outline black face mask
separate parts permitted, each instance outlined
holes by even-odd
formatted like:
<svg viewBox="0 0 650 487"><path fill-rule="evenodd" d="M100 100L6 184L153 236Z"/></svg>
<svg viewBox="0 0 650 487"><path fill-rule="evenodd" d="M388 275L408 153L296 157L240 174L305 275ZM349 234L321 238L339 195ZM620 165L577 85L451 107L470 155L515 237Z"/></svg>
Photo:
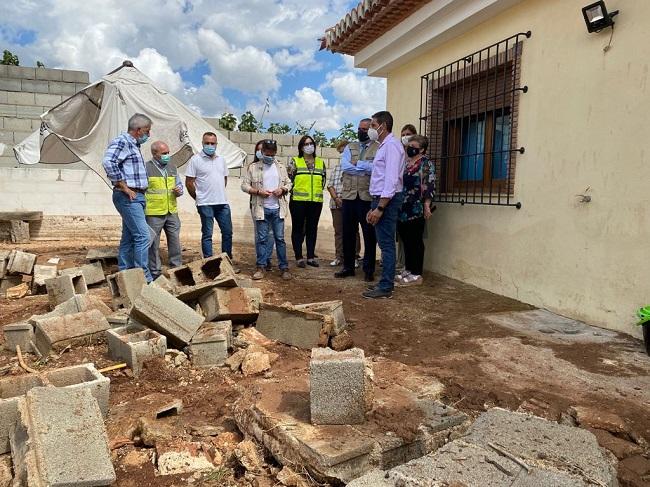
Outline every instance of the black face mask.
<svg viewBox="0 0 650 487"><path fill-rule="evenodd" d="M358 140L361 142L365 142L369 140L369 137L367 131L360 130L359 129L357 134L358 136Z"/></svg>
<svg viewBox="0 0 650 487"><path fill-rule="evenodd" d="M411 158L412 158L419 154L420 153L420 149L418 148L408 146L406 151L408 156Z"/></svg>

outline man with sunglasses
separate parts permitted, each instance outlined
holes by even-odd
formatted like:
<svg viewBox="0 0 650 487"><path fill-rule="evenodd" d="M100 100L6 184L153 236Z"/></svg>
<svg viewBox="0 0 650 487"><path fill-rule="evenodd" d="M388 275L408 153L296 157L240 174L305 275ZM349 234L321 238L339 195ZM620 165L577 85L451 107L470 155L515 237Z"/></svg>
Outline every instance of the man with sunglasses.
<svg viewBox="0 0 650 487"><path fill-rule="evenodd" d="M145 212L147 223L154 233L154 240L149 249L149 269L154 280L161 275L160 242L160 236L163 228L167 239L169 267L177 267L182 265L181 255L180 232L181 225L178 213L176 198L183 194L183 186L175 164L171 163L171 157L168 145L161 141L156 141L151 144L152 159L146 163L146 168L148 180L148 187L145 194L146 205Z"/></svg>
<svg viewBox="0 0 650 487"><path fill-rule="evenodd" d="M204 258L212 257L213 253L212 236L213 236L214 220L216 220L221 232L221 251L227 253L232 260L232 244L233 230L230 209L226 193L228 169L224 158L216 154L217 142L217 135L213 132L205 132L202 138L202 151L191 158L186 169L186 185L188 192L196 202L198 212L201 219L202 243L202 254Z"/></svg>

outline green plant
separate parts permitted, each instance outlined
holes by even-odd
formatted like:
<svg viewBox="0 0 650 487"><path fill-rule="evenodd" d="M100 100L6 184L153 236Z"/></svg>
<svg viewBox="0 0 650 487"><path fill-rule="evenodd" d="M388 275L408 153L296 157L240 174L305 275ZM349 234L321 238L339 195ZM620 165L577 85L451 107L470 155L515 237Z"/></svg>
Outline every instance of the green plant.
<svg viewBox="0 0 650 487"><path fill-rule="evenodd" d="M11 52L5 49L3 52L3 58L1 63L0 64L7 65L13 65L18 66L19 64L19 59L17 55L15 55Z"/></svg>
<svg viewBox="0 0 650 487"><path fill-rule="evenodd" d="M320 131L314 131L313 138L317 146L323 147L327 147L329 144L327 137L326 137L324 132Z"/></svg>
<svg viewBox="0 0 650 487"><path fill-rule="evenodd" d="M253 114L249 111L247 111L241 115L240 120L238 127L239 131L250 132L256 132L260 128L257 120Z"/></svg>
<svg viewBox="0 0 650 487"><path fill-rule="evenodd" d="M299 135L305 135L309 134L310 130L310 128L304 125L299 122L296 122L296 126L294 130L294 134Z"/></svg>
<svg viewBox="0 0 650 487"><path fill-rule="evenodd" d="M269 125L268 131L269 133L278 134L286 134L290 132L291 132L291 128L289 125L285 124L280 124L274 122Z"/></svg>
<svg viewBox="0 0 650 487"><path fill-rule="evenodd" d="M40 61L37 61L36 64L37 67L40 68L45 68L45 64Z"/></svg>
<svg viewBox="0 0 650 487"><path fill-rule="evenodd" d="M232 131L236 128L237 124L237 120L234 114L228 112L224 112L219 119L219 127L223 129L228 131Z"/></svg>
<svg viewBox="0 0 650 487"><path fill-rule="evenodd" d="M354 140L357 138L357 134L353 127L354 127L352 123L347 123L339 129L339 134L337 139L342 140Z"/></svg>

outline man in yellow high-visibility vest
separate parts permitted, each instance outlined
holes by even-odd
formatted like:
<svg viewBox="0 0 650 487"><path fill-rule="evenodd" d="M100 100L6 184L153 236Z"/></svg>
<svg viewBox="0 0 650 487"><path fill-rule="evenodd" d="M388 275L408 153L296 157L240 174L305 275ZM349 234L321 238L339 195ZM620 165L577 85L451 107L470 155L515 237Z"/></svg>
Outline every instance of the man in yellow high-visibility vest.
<svg viewBox="0 0 650 487"><path fill-rule="evenodd" d="M159 249L161 232L164 228L167 241L169 262L170 267L182 266L180 236L180 230L181 226L178 214L176 198L183 194L183 186L176 167L171 161L170 151L168 145L160 140L151 144L152 159L146 163L146 168L148 180L148 187L145 194L146 205L145 212L147 223L151 228L155 236L149 250L149 268L154 280L161 275L161 262Z"/></svg>

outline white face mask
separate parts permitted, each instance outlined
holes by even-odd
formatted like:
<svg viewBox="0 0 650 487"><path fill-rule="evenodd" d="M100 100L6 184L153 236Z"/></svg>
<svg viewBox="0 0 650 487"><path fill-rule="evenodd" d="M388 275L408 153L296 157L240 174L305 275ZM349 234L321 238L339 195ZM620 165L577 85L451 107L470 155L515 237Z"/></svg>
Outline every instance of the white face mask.
<svg viewBox="0 0 650 487"><path fill-rule="evenodd" d="M257 150L255 154L255 155L258 160L262 160L263 156L263 152L262 154L261 150Z"/></svg>
<svg viewBox="0 0 650 487"><path fill-rule="evenodd" d="M410 135L406 135L401 138L402 143L405 147L408 146L409 141L412 136Z"/></svg>
<svg viewBox="0 0 650 487"><path fill-rule="evenodd" d="M307 144L303 146L303 152L306 154L310 155L314 153L315 151L315 146L311 144Z"/></svg>
<svg viewBox="0 0 650 487"><path fill-rule="evenodd" d="M371 127L371 128L368 129L368 136L371 141L377 141L379 138L379 133L377 129Z"/></svg>

